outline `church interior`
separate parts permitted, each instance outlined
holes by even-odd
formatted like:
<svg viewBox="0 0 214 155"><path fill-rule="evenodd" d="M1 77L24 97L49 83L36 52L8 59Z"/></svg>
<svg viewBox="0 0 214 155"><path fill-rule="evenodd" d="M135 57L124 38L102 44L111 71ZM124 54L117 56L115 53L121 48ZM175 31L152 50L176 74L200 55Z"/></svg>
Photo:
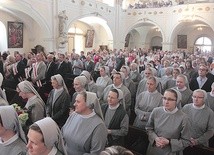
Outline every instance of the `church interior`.
<svg viewBox="0 0 214 155"><path fill-rule="evenodd" d="M55 69L53 73L60 74L64 85L68 86L68 91L71 97L79 95L74 80L79 76L83 76L82 72L90 62L87 56L92 55L93 62L101 63L102 59L107 65L108 60L115 56L115 62L116 64L122 52L125 56L123 65L128 66L128 69L121 65L119 69L112 65L113 63L108 66L111 72L107 73L112 75L111 85L115 82L114 79L115 74L120 75L122 80L126 77L119 73L124 69L131 74L133 66L137 63L139 75L141 79L133 84L137 87L141 80L146 77L145 73L148 64L155 68L158 79L162 78L161 74L158 78L159 71L158 64L155 63L158 56L160 64L165 67L163 62L169 62L172 67L175 63L179 69L178 72L182 73L181 68L186 69L185 66L190 56L194 63L201 59L206 60L210 76L205 79L210 80L209 87L211 86L210 90L205 92L213 92L212 100L214 100L214 64L214 0L0 0L0 52L1 56L8 55L14 55L13 63L21 61L16 59L16 55L30 59L33 57L35 62L30 62L32 72L26 68L22 73L27 80L31 78L31 82L37 87L35 89L41 97L45 104L49 102L50 93L53 85L51 75L48 82L45 78L38 79L40 72L46 74L45 70L50 67L48 58L56 60ZM154 155L154 152L148 152L147 148L151 148L155 143L151 144L151 137L145 129L140 129L133 124L135 119L139 115L136 111L136 106L134 103L129 110L125 109L129 117L129 122L128 131L124 137L123 147L129 149L133 154L140 155ZM0 71L4 77L2 89L0 87L0 99L1 97L1 92L5 88L8 101L8 103L28 103L29 98L21 96L22 90L18 83L24 81L21 76L14 82L8 81L9 77L19 75L18 63L10 68L11 75L6 76L7 67L3 70L3 63L7 60L3 58L2 63L2 70L0 65ZM176 143L176 147L173 149L173 140L168 138L168 146L158 146L162 149L170 148L168 153L174 155L180 154L189 155L214 155L214 136L211 136L206 146L200 144L187 147L182 151L172 150L180 147L181 143ZM103 66L99 67L95 66L93 71L86 70L91 73L89 78L80 80L79 85L83 83L87 86L87 91L89 91L89 84L101 77L100 68L105 69ZM38 52L41 52L45 55L44 68L38 71L39 62L43 61ZM200 77L201 64L195 67L195 78ZM84 59L84 63L77 62L75 54ZM65 61L68 65L66 70L60 68ZM209 134L214 134L214 124L211 125ZM187 76L188 79L186 84L188 89L192 79ZM130 100L135 103L138 99L130 95ZM65 129L69 126L68 123L62 130L66 131L62 134L68 134L68 133ZM165 97L162 89L163 101L170 99ZM71 98L71 102L76 104L77 100ZM164 151L158 153L162 155L168 154ZM78 151L72 154L68 151L72 155L78 155ZM113 86L116 90L120 88L122 84L119 87ZM123 92L123 101L125 98L125 93ZM142 120L147 116L144 113ZM180 65L176 59L179 57ZM194 96L192 96L190 101L194 100ZM155 89L158 91L158 83ZM89 147L88 141L86 141L87 147ZM54 53L58 55L53 58ZM165 60L164 56L170 59ZM1 119L1 109L0 111L0 121ZM212 123L214 118L210 118ZM134 62L135 58L139 60ZM193 94L196 89L192 90ZM86 93L85 96L90 95Z"/></svg>

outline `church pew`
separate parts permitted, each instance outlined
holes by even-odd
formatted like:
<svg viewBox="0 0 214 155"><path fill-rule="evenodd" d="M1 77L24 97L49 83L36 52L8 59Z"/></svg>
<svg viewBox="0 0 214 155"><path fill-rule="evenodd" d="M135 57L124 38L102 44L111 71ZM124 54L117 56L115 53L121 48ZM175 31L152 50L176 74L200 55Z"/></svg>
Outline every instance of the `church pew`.
<svg viewBox="0 0 214 155"><path fill-rule="evenodd" d="M148 138L148 136L145 130L141 129L138 128L131 125L130 124L128 134L125 138L125 147L130 150L135 154L140 155L145 155L146 153L147 148L149 143ZM214 148L202 146L195 146L193 147L188 147L183 150L184 155L214 155Z"/></svg>

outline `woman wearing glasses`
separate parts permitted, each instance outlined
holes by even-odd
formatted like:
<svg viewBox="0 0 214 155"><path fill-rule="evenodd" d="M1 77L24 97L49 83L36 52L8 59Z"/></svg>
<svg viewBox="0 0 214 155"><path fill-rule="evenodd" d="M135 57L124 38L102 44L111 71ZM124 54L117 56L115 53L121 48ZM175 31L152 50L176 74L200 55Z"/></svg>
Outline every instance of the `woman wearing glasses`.
<svg viewBox="0 0 214 155"><path fill-rule="evenodd" d="M191 123L191 144L192 146L197 145L201 145L208 146L209 139L213 136L214 132L214 114L212 110L207 106L205 104L205 100L206 102L207 95L206 91L205 91L201 89L198 89L194 91L192 97L193 98L193 102L192 104L188 104L183 107L183 111L189 116Z"/></svg>
<svg viewBox="0 0 214 155"><path fill-rule="evenodd" d="M182 150L186 147L190 145L190 134L189 130L190 126L187 115L177 108L177 106L181 100L181 93L176 90L172 88L171 89L167 89L164 93L163 100L163 105L162 107L158 107L153 110L146 126L146 129L148 133L149 143L150 141L147 151L147 155L182 155Z"/></svg>

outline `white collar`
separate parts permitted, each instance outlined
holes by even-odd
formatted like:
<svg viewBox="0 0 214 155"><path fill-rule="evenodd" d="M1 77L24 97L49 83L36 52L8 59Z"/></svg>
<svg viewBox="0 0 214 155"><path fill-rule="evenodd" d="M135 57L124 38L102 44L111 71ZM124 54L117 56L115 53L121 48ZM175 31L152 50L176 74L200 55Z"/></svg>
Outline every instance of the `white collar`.
<svg viewBox="0 0 214 155"><path fill-rule="evenodd" d="M119 102L116 106L109 106L111 105L108 106L110 110L114 110L118 108L120 106Z"/></svg>
<svg viewBox="0 0 214 155"><path fill-rule="evenodd" d="M57 152L57 148L55 147L54 146L48 154L49 155L56 155Z"/></svg>
<svg viewBox="0 0 214 155"><path fill-rule="evenodd" d="M180 89L177 87L176 87L178 91L180 91L181 92L186 90L187 89L186 85L184 88Z"/></svg>
<svg viewBox="0 0 214 155"><path fill-rule="evenodd" d="M163 108L166 113L173 114L177 112L178 110L177 106L173 111L170 111L166 110L164 106L163 107Z"/></svg>
<svg viewBox="0 0 214 155"><path fill-rule="evenodd" d="M58 89L54 89L55 91L55 93L62 91L63 91L63 87L62 87Z"/></svg>
<svg viewBox="0 0 214 155"><path fill-rule="evenodd" d="M194 109L199 109L197 110L205 108L205 104L200 107L194 105L194 103L192 104Z"/></svg>
<svg viewBox="0 0 214 155"><path fill-rule="evenodd" d="M156 90L152 92L149 92L147 89L147 91L150 95L155 94L159 91Z"/></svg>
<svg viewBox="0 0 214 155"><path fill-rule="evenodd" d="M92 113L91 113L87 115L83 115L79 114L82 118L90 118L94 116L95 115L96 115L95 111L93 109Z"/></svg>
<svg viewBox="0 0 214 155"><path fill-rule="evenodd" d="M122 87L123 83L122 82L119 86L115 86L113 83L113 87L116 89L118 89Z"/></svg>
<svg viewBox="0 0 214 155"><path fill-rule="evenodd" d="M37 96L35 95L31 97L28 99L28 103L29 102L37 98Z"/></svg>
<svg viewBox="0 0 214 155"><path fill-rule="evenodd" d="M4 142L3 142L1 138L0 139L0 144L4 144L2 145L5 146L9 145L15 141L19 138L18 133L16 134L8 140Z"/></svg>

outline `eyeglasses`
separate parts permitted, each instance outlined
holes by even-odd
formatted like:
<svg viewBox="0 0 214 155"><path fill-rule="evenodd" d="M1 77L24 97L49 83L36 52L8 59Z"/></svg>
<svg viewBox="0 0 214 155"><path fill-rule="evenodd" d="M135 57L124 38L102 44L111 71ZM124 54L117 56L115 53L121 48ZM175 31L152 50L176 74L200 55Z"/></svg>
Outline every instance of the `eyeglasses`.
<svg viewBox="0 0 214 155"><path fill-rule="evenodd" d="M191 97L194 99L203 99L205 97L193 96Z"/></svg>
<svg viewBox="0 0 214 155"><path fill-rule="evenodd" d="M161 98L165 101L170 101L168 102L175 101L177 100L175 99L165 97Z"/></svg>

